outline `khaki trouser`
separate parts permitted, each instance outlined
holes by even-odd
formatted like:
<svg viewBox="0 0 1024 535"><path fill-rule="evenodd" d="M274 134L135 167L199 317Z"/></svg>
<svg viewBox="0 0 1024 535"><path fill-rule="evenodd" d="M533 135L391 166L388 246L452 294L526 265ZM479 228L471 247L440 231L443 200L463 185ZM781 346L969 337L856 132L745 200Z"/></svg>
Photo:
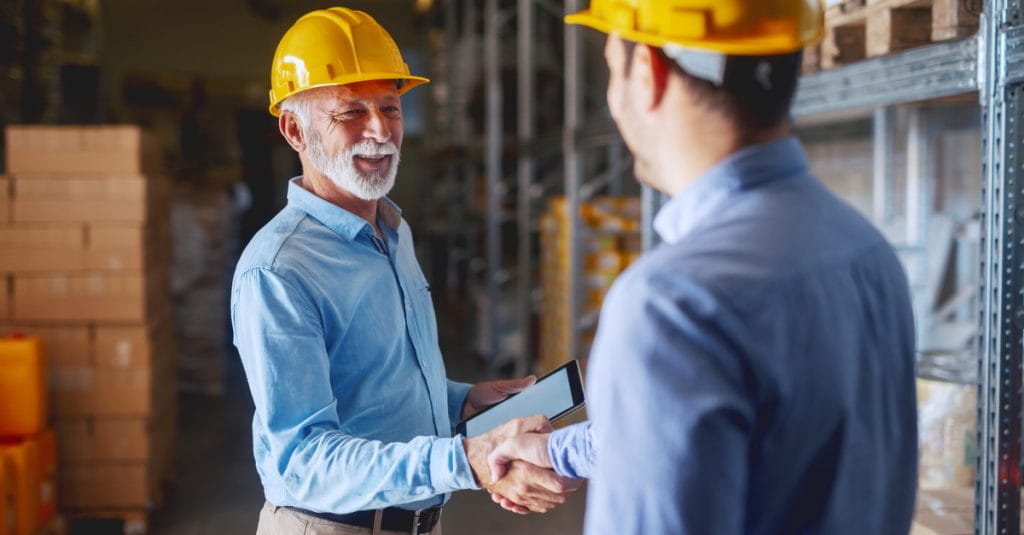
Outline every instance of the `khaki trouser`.
<svg viewBox="0 0 1024 535"><path fill-rule="evenodd" d="M347 525L321 519L296 511L282 507L266 502L260 513L257 535L376 535L372 529ZM409 532L379 531L379 535L409 535ZM440 521L429 535L442 535L441 525Z"/></svg>

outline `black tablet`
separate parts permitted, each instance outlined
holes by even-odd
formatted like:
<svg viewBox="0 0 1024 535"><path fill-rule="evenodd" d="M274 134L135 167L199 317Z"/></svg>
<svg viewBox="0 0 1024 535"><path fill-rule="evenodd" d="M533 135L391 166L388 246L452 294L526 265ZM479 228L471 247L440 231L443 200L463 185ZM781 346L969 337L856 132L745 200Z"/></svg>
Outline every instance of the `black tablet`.
<svg viewBox="0 0 1024 535"><path fill-rule="evenodd" d="M533 386L502 401L459 423L455 432L468 438L482 434L512 419L542 414L554 422L582 408L585 402L581 375L577 360L572 360L538 380Z"/></svg>

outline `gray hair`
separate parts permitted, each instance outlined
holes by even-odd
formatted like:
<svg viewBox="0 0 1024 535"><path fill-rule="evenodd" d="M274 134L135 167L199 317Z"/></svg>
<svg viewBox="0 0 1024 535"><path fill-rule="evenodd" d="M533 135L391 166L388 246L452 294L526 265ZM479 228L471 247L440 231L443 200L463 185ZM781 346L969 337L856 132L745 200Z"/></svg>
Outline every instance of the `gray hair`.
<svg viewBox="0 0 1024 535"><path fill-rule="evenodd" d="M293 114L302 130L307 131L312 122L312 102L314 98L314 94L319 88L299 92L292 95L283 100L278 106L282 113L289 112Z"/></svg>

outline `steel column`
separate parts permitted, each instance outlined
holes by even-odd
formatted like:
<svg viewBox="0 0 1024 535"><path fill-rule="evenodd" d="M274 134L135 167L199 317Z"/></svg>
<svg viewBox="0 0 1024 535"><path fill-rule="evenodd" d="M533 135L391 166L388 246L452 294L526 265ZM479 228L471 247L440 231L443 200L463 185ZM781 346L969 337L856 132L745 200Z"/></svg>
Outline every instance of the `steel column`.
<svg viewBox="0 0 1024 535"><path fill-rule="evenodd" d="M530 367L533 345L532 318L533 248L531 214L531 192L535 166L532 144L535 136L534 99L535 60L533 40L535 11L532 0L518 0L518 32L517 36L518 78L518 116L517 120L519 155L518 159L517 212L518 240L517 321L522 342L516 365L515 377L526 375Z"/></svg>
<svg viewBox="0 0 1024 535"><path fill-rule="evenodd" d="M502 102L503 94L501 82L500 15L498 0L487 0L485 7L485 24L486 128L486 182L487 186L486 241L486 270L485 281L487 301L485 308L486 320L487 353L486 357L492 366L498 360L498 312L500 296L499 273L503 268L502 263L501 225L502 215L502 150L504 142L502 119Z"/></svg>
<svg viewBox="0 0 1024 535"><path fill-rule="evenodd" d="M569 331L568 357L580 358L579 322L581 317L581 247L584 236L580 214L580 190L583 172L583 159L578 137L584 115L583 72L583 44L580 27L568 24L565 28L564 54L565 58L563 150L564 159L564 175L568 230L567 236L569 248L567 290ZM568 13L580 11L583 0L566 0L565 6Z"/></svg>
<svg viewBox="0 0 1024 535"><path fill-rule="evenodd" d="M978 452L975 529L978 534L1020 534L1021 500L1022 364L1024 357L1021 334L1024 327L1024 300L1022 296L1022 258L1021 233L1024 229L1024 206L1017 202L1024 193L1022 181L1024 155L1021 148L1024 138L1021 128L1024 91L1019 73L1008 72L1012 44L1022 25L1022 0L987 0L979 34L980 96L982 111L983 165L982 271L980 314L978 415Z"/></svg>

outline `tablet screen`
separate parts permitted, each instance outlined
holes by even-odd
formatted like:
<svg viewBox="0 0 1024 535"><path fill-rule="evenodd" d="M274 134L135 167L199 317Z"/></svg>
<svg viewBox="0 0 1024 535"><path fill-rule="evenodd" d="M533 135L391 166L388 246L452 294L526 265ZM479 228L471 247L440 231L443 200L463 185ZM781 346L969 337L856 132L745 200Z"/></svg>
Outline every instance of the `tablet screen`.
<svg viewBox="0 0 1024 535"><path fill-rule="evenodd" d="M512 419L542 414L551 419L574 407L573 395L570 382L569 371L576 368L564 367L563 368L543 378L530 388L498 404L468 420L465 423L466 437L472 437L484 433Z"/></svg>

